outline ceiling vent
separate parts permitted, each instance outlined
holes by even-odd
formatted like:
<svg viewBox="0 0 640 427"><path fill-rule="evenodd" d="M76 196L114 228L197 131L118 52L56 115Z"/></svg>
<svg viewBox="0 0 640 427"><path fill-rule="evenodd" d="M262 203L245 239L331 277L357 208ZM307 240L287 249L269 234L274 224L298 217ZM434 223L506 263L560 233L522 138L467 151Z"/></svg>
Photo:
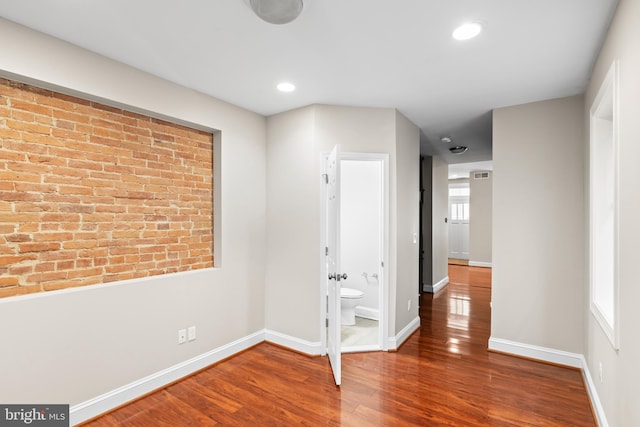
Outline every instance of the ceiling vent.
<svg viewBox="0 0 640 427"><path fill-rule="evenodd" d="M488 179L489 177L489 172L475 172L474 175L474 179L477 180Z"/></svg>

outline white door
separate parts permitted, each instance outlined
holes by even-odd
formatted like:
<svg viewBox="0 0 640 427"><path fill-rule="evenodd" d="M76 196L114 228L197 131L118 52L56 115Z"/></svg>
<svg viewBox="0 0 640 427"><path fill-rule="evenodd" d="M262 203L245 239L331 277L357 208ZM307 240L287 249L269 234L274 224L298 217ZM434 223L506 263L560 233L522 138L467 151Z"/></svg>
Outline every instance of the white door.
<svg viewBox="0 0 640 427"><path fill-rule="evenodd" d="M340 269L340 148L337 144L328 157L327 168L328 183L327 194L327 232L328 236L327 253L327 264L328 280L327 287L328 291L327 328L327 350L336 385L341 385L341 357L340 290L340 281L342 277Z"/></svg>
<svg viewBox="0 0 640 427"><path fill-rule="evenodd" d="M450 220L449 235L449 258L462 259L469 259L469 197L449 197L449 216Z"/></svg>

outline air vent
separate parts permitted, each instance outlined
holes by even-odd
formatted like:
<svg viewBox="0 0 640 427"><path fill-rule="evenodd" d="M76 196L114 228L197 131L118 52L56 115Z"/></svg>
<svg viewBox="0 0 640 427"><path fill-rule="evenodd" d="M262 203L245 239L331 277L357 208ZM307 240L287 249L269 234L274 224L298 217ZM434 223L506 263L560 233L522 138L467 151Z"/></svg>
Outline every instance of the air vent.
<svg viewBox="0 0 640 427"><path fill-rule="evenodd" d="M489 172L475 172L474 174L474 178L475 180L488 179L489 177Z"/></svg>

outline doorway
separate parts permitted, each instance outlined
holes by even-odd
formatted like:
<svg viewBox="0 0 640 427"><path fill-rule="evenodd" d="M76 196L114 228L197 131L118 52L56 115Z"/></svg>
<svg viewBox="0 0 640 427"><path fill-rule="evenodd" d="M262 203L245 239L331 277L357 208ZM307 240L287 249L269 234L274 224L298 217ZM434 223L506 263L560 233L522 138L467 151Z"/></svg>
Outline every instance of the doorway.
<svg viewBox="0 0 640 427"><path fill-rule="evenodd" d="M449 216L450 220L449 235L449 251L448 258L454 260L469 260L469 225L470 211L469 207L470 191L469 182L464 183L449 183Z"/></svg>
<svg viewBox="0 0 640 427"><path fill-rule="evenodd" d="M324 186L321 210L323 228L322 233L322 297L322 348L327 349L327 325L332 329L327 320L328 308L331 304L327 299L329 287L336 285L328 279L329 239L329 215L328 210L334 201L329 202L326 188L335 185L340 191L331 190L334 195L338 193L338 217L339 237L336 243L340 278L338 288L354 290L362 294L355 306L355 324L344 326L338 317L340 333L340 353L366 351L380 351L388 348L385 336L387 329L388 283L387 265L388 251L388 155L369 153L339 153L338 183ZM327 164L328 158L324 157L324 170L328 171ZM327 185L329 178L323 178Z"/></svg>

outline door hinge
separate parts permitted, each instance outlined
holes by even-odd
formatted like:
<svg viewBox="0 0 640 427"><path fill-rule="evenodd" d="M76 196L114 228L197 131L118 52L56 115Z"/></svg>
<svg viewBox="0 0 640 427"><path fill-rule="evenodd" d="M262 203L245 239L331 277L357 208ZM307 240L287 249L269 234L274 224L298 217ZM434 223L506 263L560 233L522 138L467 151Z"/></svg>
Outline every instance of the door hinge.
<svg viewBox="0 0 640 427"><path fill-rule="evenodd" d="M381 267L384 268L384 263L385 262L381 261Z"/></svg>
<svg viewBox="0 0 640 427"><path fill-rule="evenodd" d="M328 327L329 325L329 319L327 318L325 318L325 327Z"/></svg>
<svg viewBox="0 0 640 427"><path fill-rule="evenodd" d="M329 248L327 247L325 247L325 256L328 256L329 254Z"/></svg>
<svg viewBox="0 0 640 427"><path fill-rule="evenodd" d="M323 179L326 185L327 184L329 183L328 174L322 174Z"/></svg>

